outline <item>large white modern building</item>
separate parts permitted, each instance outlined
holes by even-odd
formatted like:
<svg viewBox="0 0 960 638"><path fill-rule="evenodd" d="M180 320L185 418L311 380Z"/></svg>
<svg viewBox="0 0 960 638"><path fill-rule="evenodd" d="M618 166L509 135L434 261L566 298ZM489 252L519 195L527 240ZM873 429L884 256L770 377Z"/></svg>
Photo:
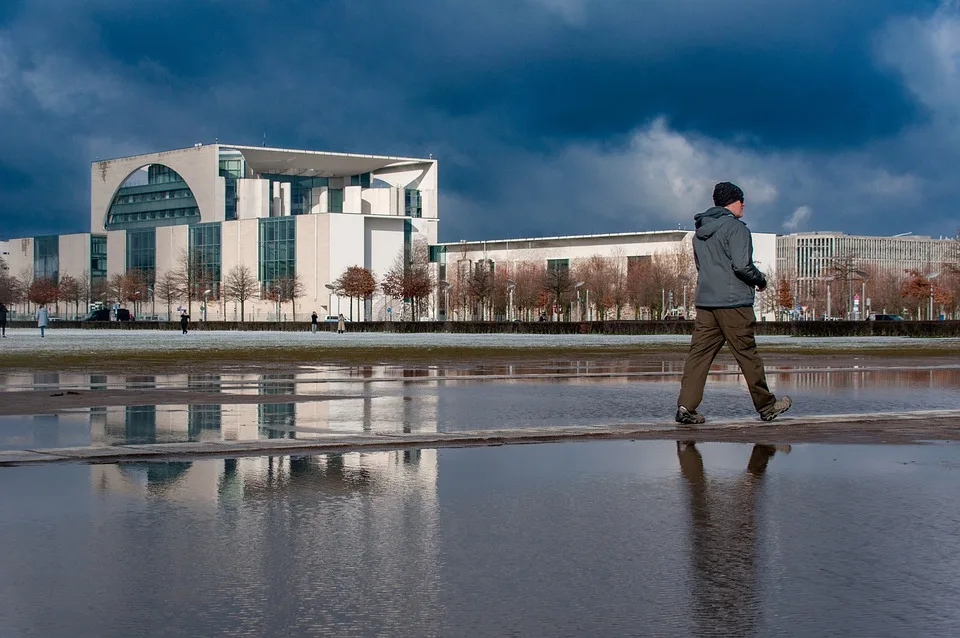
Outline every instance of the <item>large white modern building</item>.
<svg viewBox="0 0 960 638"><path fill-rule="evenodd" d="M196 275L197 299L209 289L208 320L239 318L235 303L226 301L221 286L231 269L245 265L259 282L258 294L245 305L249 319L276 319L276 304L266 299L271 283L296 273L304 287L297 314L302 319L315 310L321 315L336 312L339 304L327 287L350 266L361 266L382 275L418 236L430 243L437 242L437 161L428 159L333 153L200 143L194 147L94 162L91 167L90 233L15 239L0 243L11 272L25 279L55 279L66 274L88 280L94 292L114 275L137 269L148 282L147 298L141 302L141 314L148 314L151 307L161 314L153 287L166 273L181 268L186 254ZM280 311L289 319L290 306ZM374 313L368 304L365 315Z"/></svg>
<svg viewBox="0 0 960 638"><path fill-rule="evenodd" d="M333 282L350 266L363 266L382 278L401 255L410 263L417 242L428 243L435 288L426 305L426 318L457 319L517 317L506 308L507 280L516 274L517 263L538 264L548 272L575 272L584 262L600 255L625 274L659 256L689 254L692 231L676 230L438 243L438 162L433 159L335 153L214 144L93 162L90 175L90 232L0 240L0 251L11 273L25 283L71 276L86 282L90 302L111 301L130 306L130 300L115 299L105 284L117 275L138 271L144 281L143 295L137 295L138 315L167 315L167 303L160 291L165 275L190 267L192 295L174 302L171 309L190 303L195 320L201 300L206 302L207 320L239 320L239 303L224 291L229 274L243 266L255 280L255 293L244 304L246 320L307 319L313 310L322 316L347 311L351 304L331 293ZM787 278L799 294L821 282L838 258L853 255L856 267L901 272L909 268L933 273L955 250L954 240L912 236L872 237L816 232L778 236L772 233L753 233L755 260L769 278ZM639 315L646 318L670 308L691 315L695 275L676 272L670 284L662 283L662 300L650 299ZM498 272L498 303L478 313L476 302L463 299L465 277L480 268ZM400 316L402 302L375 295L356 318L379 320ZM279 283L295 274L302 286L295 303L278 304L270 298ZM539 306L559 318L572 318L572 292L564 295L562 311L545 294ZM590 285L585 285L577 317L597 318L586 301ZM772 315L770 299L758 298L759 315Z"/></svg>

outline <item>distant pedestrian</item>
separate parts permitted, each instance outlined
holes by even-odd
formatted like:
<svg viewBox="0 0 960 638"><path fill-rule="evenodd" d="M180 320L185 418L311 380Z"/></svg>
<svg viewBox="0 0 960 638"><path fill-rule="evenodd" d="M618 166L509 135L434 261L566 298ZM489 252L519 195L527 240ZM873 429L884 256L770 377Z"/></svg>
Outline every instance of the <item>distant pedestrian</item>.
<svg viewBox="0 0 960 638"><path fill-rule="evenodd" d="M183 334L188 334L188 324L190 317L186 311L181 311L180 320L180 326Z"/></svg>
<svg viewBox="0 0 960 638"><path fill-rule="evenodd" d="M48 325L49 320L49 316L48 311L45 306L40 306L37 310L35 315L42 339L44 337L45 329Z"/></svg>
<svg viewBox="0 0 960 638"><path fill-rule="evenodd" d="M755 290L763 291L767 285L766 276L754 265L751 232L741 220L744 208L744 192L737 186L728 182L716 184L713 195L714 206L695 216L693 247L698 276L695 303L697 310L695 326L683 373L675 420L682 424L700 424L706 421L696 410L702 399L704 387L711 365L724 344L728 345L738 363L751 395L754 406L763 421L770 421L791 407L791 397L785 396L778 399L768 388L763 363L758 353L755 338Z"/></svg>
<svg viewBox="0 0 960 638"><path fill-rule="evenodd" d="M312 333L316 333L318 329L318 314L314 310L311 316L311 329Z"/></svg>
<svg viewBox="0 0 960 638"><path fill-rule="evenodd" d="M345 317L341 312L338 317L337 330L338 334L343 334L345 329Z"/></svg>
<svg viewBox="0 0 960 638"><path fill-rule="evenodd" d="M0 337L4 338L6 337L5 333L7 322L7 309L4 303L0 303Z"/></svg>

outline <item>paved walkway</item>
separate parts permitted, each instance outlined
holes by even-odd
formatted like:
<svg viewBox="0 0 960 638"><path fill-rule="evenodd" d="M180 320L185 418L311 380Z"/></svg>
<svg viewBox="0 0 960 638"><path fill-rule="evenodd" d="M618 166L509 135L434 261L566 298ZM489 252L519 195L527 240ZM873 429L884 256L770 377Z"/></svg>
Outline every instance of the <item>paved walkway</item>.
<svg viewBox="0 0 960 638"><path fill-rule="evenodd" d="M753 420L715 421L697 428L683 428L662 422L655 422L605 426L551 427L436 433L337 435L316 439L267 439L251 441L229 441L64 448L0 452L0 466L72 462L107 463L138 461L159 461L277 455L308 455L415 448L461 447L613 439L644 440L691 440L707 442L782 443L911 443L935 441L960 441L960 409L850 415L827 415L793 418L786 416L770 423Z"/></svg>

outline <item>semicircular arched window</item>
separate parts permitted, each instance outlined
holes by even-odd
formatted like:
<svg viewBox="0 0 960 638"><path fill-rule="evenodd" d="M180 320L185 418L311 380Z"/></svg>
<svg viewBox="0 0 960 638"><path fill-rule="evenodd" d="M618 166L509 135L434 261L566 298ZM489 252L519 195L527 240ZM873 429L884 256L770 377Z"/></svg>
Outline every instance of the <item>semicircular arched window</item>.
<svg viewBox="0 0 960 638"><path fill-rule="evenodd" d="M196 223L200 221L200 213L194 194L180 175L169 167L159 164L151 164L136 170L125 180L112 199L105 224L106 230L147 228Z"/></svg>

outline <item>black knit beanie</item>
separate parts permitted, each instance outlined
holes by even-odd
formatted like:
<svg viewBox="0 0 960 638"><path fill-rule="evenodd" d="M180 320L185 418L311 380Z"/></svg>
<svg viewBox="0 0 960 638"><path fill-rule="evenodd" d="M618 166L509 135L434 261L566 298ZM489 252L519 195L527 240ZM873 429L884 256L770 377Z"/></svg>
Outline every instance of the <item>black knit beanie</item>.
<svg viewBox="0 0 960 638"><path fill-rule="evenodd" d="M716 184L713 193L713 201L716 206L725 207L735 202L744 200L744 192L737 186L730 182L723 182Z"/></svg>

